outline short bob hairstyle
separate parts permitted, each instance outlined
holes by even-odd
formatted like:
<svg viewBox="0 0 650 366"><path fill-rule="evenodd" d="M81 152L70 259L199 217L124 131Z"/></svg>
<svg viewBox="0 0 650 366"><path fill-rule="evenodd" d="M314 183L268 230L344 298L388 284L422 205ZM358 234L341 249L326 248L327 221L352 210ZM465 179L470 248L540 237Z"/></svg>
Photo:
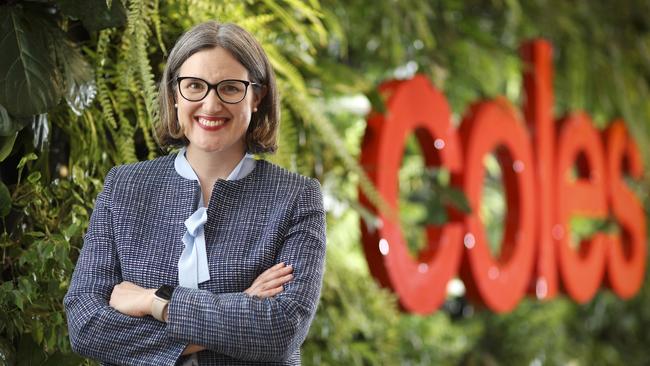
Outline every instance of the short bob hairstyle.
<svg viewBox="0 0 650 366"><path fill-rule="evenodd" d="M174 46L169 55L161 80L159 90L159 102L160 120L156 128L156 133L159 143L163 148L183 146L189 144L178 121L175 105L178 72L184 62L191 56L200 51L220 47L229 51L248 71L250 81L260 84L263 88L250 88L256 93L260 93L265 89L266 93L259 103L257 111L252 114L251 119L246 135L247 153L273 153L277 148L277 133L280 117L279 98L274 73L267 56L259 43L247 31L235 24L229 23L221 24L215 21L209 21L195 26L181 36Z"/></svg>

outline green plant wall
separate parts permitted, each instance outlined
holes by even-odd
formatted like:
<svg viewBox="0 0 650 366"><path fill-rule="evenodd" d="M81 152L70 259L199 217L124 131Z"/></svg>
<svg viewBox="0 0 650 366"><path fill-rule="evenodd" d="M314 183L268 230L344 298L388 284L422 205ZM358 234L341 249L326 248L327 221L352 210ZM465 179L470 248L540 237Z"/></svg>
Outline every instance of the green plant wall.
<svg viewBox="0 0 650 366"><path fill-rule="evenodd" d="M438 313L425 317L403 314L395 297L371 279L359 244L359 219L374 219L357 202L359 185L379 205L383 204L356 163L365 126L364 111L346 106L351 96L365 100L377 110L383 109L375 87L385 79L424 73L444 92L458 121L472 101L502 95L520 106L522 95L519 43L533 37L544 37L554 44L556 117L576 108L589 112L600 129L615 117L623 116L641 149L646 166L642 180L631 184L650 213L650 17L650 4L640 0L577 3L557 0L390 1L288 0L212 1L93 0L89 2L9 0L0 3L0 131L0 365L94 363L71 354L62 303L92 208L106 172L114 165L161 156L151 131L156 118L156 88L167 52L184 29L207 19L236 22L251 31L265 47L277 72L283 102L279 154L267 158L287 168L322 180L328 211L328 246L327 269L320 307L303 350L304 365L645 365L650 341L650 290L647 279L639 295L625 302L604 288L589 304L578 305L562 297L546 303L527 298L510 314L496 315L467 304L463 298L452 298ZM417 175L416 148L408 154L401 180L415 179L415 185L432 183ZM435 203L436 197L407 194L402 197L414 207ZM415 232L424 222L440 222L440 210L432 210L411 224ZM497 183L491 200L502 202ZM493 224L490 234L498 239L500 226ZM454 196L452 202L463 208L463 198Z"/></svg>

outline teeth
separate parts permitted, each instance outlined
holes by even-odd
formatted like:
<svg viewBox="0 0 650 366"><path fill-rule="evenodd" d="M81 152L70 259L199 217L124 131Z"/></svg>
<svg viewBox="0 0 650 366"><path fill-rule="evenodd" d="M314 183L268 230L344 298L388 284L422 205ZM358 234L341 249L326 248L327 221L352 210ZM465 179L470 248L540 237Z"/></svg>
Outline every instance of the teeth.
<svg viewBox="0 0 650 366"><path fill-rule="evenodd" d="M207 127L214 127L223 125L226 122L222 119L216 120L209 120L202 118L198 118L198 122L203 125Z"/></svg>

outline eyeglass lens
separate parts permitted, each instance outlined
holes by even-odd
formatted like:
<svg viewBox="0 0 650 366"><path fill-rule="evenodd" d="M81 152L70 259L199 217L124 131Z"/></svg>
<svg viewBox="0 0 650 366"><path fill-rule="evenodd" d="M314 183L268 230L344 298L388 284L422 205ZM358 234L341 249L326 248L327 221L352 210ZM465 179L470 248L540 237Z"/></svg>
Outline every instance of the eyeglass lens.
<svg viewBox="0 0 650 366"><path fill-rule="evenodd" d="M244 82L237 80L224 80L216 84L215 88L218 96L221 100L227 103L237 103L244 99L246 94L247 86ZM196 78L186 78L181 80L180 79L179 87L181 95L186 99L190 101L199 101L205 98L209 92L210 88L209 84L204 80Z"/></svg>

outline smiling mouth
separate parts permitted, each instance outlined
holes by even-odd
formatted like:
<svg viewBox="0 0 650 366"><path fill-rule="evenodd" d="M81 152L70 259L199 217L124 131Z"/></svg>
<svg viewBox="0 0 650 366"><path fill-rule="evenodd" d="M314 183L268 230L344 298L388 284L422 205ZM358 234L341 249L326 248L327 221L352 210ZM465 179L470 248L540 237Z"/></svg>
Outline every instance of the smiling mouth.
<svg viewBox="0 0 650 366"><path fill-rule="evenodd" d="M227 121L227 119L223 118L211 118L209 119L201 117L194 118L202 128L212 129L220 127L224 125Z"/></svg>

